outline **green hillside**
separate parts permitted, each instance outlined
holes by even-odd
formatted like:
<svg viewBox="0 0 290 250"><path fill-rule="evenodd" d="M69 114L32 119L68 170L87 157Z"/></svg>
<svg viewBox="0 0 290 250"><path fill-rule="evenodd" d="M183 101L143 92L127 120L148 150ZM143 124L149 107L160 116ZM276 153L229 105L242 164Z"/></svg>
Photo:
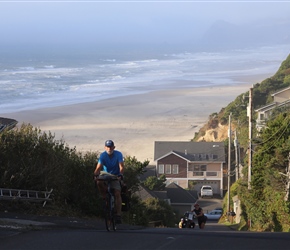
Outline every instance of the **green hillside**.
<svg viewBox="0 0 290 250"><path fill-rule="evenodd" d="M256 113L253 114L253 126L251 175L250 186L248 176L248 157L247 153L249 142L248 130L249 124L247 113L247 107L249 100L249 92L238 95L234 101L229 104L219 112L211 115L207 124L196 135L194 140L200 139L207 129L213 129L219 124L228 125L228 118L231 113L231 124L238 133L238 140L240 145L242 158L241 163L243 167L242 173L242 177L231 186L230 193L230 207L233 208L232 197L237 196L240 200L242 212L241 217L241 221L239 225L241 230L270 231L277 231L290 232L290 211L289 192L290 170L290 107L274 110L266 125L259 133L255 129ZM290 86L290 54L286 60L282 63L278 71L273 76L253 85L253 104L254 110L272 102L273 100L271 94ZM230 166L234 166L235 162L234 151ZM224 203L228 205L227 198ZM227 145L228 139L224 138ZM233 177L231 183L235 182Z"/></svg>

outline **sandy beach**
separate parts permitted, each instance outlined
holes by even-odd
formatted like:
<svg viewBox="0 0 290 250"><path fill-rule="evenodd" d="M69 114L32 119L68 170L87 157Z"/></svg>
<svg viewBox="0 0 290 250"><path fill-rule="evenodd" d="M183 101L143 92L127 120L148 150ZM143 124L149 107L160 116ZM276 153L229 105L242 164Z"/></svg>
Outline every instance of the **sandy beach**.
<svg viewBox="0 0 290 250"><path fill-rule="evenodd" d="M152 164L154 160L154 141L188 141L192 139L197 131L207 122L208 116L214 112L218 112L224 107L232 101L240 94L248 91L252 83L244 83L237 86L226 86L174 89L150 92L150 93L119 97L94 102L50 108L40 109L0 115L2 117L17 119L19 126L23 123L31 123L34 127L38 127L43 131L50 131L55 135L55 139L62 138L71 148L75 146L78 151L103 151L104 147L104 140L111 139L115 141L116 149L122 151L124 155L134 156L140 161L149 160Z"/></svg>

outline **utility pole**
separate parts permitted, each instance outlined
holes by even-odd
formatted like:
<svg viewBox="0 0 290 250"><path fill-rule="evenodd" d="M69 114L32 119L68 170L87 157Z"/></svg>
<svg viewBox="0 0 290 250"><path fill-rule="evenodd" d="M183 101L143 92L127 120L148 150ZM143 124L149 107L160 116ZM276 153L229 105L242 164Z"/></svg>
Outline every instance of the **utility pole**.
<svg viewBox="0 0 290 250"><path fill-rule="evenodd" d="M253 91L253 87L251 87L249 93L249 104L248 108L249 126L249 140L248 159L248 188L250 191L251 187L251 176L252 158L252 115L253 103L252 99Z"/></svg>
<svg viewBox="0 0 290 250"><path fill-rule="evenodd" d="M230 210L230 180L231 164L231 114L230 112L229 119L229 123L228 121L229 126L228 131L228 172L227 170L228 178L228 192L227 199L228 197L228 202L227 206L228 204L227 211L229 216Z"/></svg>
<svg viewBox="0 0 290 250"><path fill-rule="evenodd" d="M288 167L286 167L286 174L281 172L278 173L286 177L286 193L284 197L284 201L288 201L289 197L290 180L290 153L289 151L288 160Z"/></svg>
<svg viewBox="0 0 290 250"><path fill-rule="evenodd" d="M286 194L284 198L285 201L288 201L289 196L290 180L290 153L289 151L288 160L288 168L286 168L287 172L286 170L287 179L286 190Z"/></svg>
<svg viewBox="0 0 290 250"><path fill-rule="evenodd" d="M236 182L239 178L239 157L238 153L239 147L237 137L237 130L235 130L235 137L234 141L235 151L235 180Z"/></svg>

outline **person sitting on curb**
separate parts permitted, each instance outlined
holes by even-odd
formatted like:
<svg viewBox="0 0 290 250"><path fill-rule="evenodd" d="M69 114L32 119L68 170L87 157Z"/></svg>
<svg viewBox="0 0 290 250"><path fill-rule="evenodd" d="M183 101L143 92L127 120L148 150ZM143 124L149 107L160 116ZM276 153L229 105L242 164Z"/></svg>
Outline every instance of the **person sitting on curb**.
<svg viewBox="0 0 290 250"><path fill-rule="evenodd" d="M179 224L179 228L183 228L184 227L183 224L184 220L185 219L181 218Z"/></svg>

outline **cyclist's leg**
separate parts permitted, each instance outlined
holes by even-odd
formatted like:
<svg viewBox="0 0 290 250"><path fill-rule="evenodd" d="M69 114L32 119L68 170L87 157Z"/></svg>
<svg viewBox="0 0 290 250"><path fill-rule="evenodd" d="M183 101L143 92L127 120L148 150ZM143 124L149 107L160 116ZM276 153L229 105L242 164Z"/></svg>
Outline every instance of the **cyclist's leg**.
<svg viewBox="0 0 290 250"><path fill-rule="evenodd" d="M122 200L121 195L121 191L116 189L115 190L114 194L115 194L116 211L117 215L121 216Z"/></svg>
<svg viewBox="0 0 290 250"><path fill-rule="evenodd" d="M99 190L101 195L104 200L106 199L107 187L107 182L102 180L98 180L97 182L98 190Z"/></svg>
<svg viewBox="0 0 290 250"><path fill-rule="evenodd" d="M121 215L122 200L121 197L121 185L119 180L115 180L111 182L111 186L114 190L115 199L116 209L117 215Z"/></svg>
<svg viewBox="0 0 290 250"><path fill-rule="evenodd" d="M116 213L117 223L122 223L121 220L121 211L122 207L121 190L121 185L119 180L117 180L112 182L111 181L111 185L114 190L115 202L116 209Z"/></svg>

